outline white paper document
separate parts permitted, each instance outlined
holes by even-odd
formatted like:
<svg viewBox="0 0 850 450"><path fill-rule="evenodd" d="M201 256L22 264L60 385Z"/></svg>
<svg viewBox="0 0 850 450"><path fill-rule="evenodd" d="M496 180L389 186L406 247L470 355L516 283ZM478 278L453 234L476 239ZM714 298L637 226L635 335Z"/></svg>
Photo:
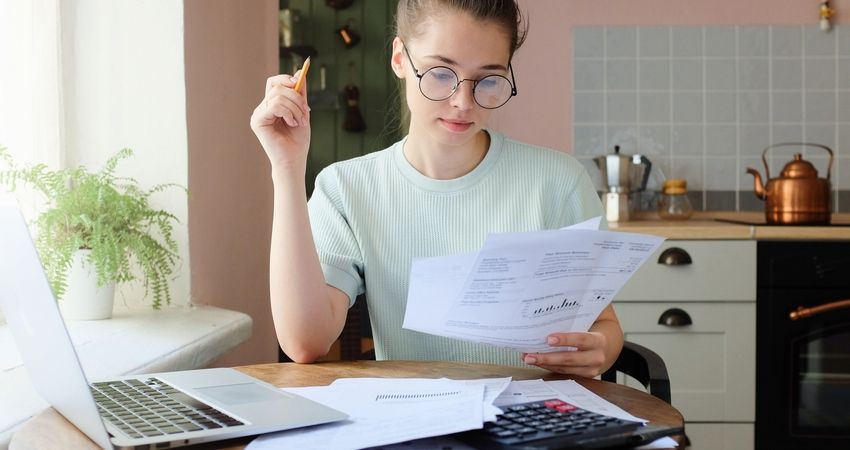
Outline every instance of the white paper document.
<svg viewBox="0 0 850 450"><path fill-rule="evenodd" d="M585 222L567 229L516 233L490 234L480 252L418 259L412 262L407 306L403 328L431 334L515 349L524 352L545 352L563 350L546 344L546 337L553 332L586 331L634 272L652 255L664 239L656 236L588 229L594 223Z"/></svg>
<svg viewBox="0 0 850 450"><path fill-rule="evenodd" d="M484 387L484 396L482 404L483 408L483 421L495 421L497 415L502 414L503 411L494 405L494 401L512 384L511 377L505 377L503 378L496 378L465 380L452 380L445 378L439 379L442 380L474 386L480 385ZM382 378L342 378L333 382L330 386L353 385L372 382L380 383L386 380ZM420 380L424 383L431 383L435 379L419 379L410 378L403 381L412 385L416 385L418 380Z"/></svg>
<svg viewBox="0 0 850 450"><path fill-rule="evenodd" d="M349 420L265 435L253 441L247 448L252 450L265 449L342 450L363 448L449 434L483 427L484 418L484 401L487 382L473 383L444 379L352 379L337 382L330 386L283 389L333 407L350 415ZM494 382L493 386L506 383Z"/></svg>

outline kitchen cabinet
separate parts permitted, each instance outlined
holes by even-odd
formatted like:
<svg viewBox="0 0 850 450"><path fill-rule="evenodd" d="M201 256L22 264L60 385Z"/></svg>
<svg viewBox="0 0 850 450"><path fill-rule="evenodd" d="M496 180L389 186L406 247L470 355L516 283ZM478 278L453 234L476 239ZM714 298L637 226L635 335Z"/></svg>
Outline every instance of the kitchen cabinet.
<svg viewBox="0 0 850 450"><path fill-rule="evenodd" d="M639 270L618 294L615 301L671 301L675 302L692 301L735 301L751 302L755 301L756 253L756 242L751 240L668 240L660 248ZM690 261L676 264L675 258L686 258ZM663 254L665 261L658 261Z"/></svg>
<svg viewBox="0 0 850 450"><path fill-rule="evenodd" d="M763 381L766 372L758 365L783 343L775 337L759 341L771 326L764 321L765 300L757 283L760 276L758 259L764 256L764 243L771 241L781 255L788 255L795 242L805 241L804 247L810 249L818 241L840 255L847 253L834 249L834 242L850 240L850 214L833 214L830 226L773 226L753 225L764 221L764 213L720 212L698 212L692 219L685 221L664 221L651 214L637 217L644 219L609 224L611 230L659 235L668 239L654 257L643 266L617 295L614 302L627 339L645 345L659 353L666 363L670 375L672 402L685 416L687 433L694 449L747 449L776 447L757 442L756 414L759 410L759 402L770 401L768 409L781 404L772 400L791 395L785 388L768 392ZM688 253L691 264L672 265L658 264L658 256L671 247L678 247ZM823 261L816 263L799 258L799 264L817 272ZM822 299L809 297L810 306L835 298L843 298L844 294ZM683 324L677 327L657 324L662 315L672 323ZM681 255L672 258L668 253L666 261L683 261ZM800 275L794 256L793 277ZM688 314L691 324L686 326L683 312ZM765 428L761 414L757 422L760 428ZM664 314L674 308L682 311Z"/></svg>
<svg viewBox="0 0 850 450"><path fill-rule="evenodd" d="M615 298L615 306L627 340L649 347L664 359L670 376L672 403L685 417L686 427L693 449L753 449L755 407L756 240L668 240L639 270ZM622 380L638 388L639 383Z"/></svg>
<svg viewBox="0 0 850 450"><path fill-rule="evenodd" d="M693 444L687 449L694 450L712 449L717 450L744 450L753 448L754 433L752 424L745 424L723 423L714 424L696 423L689 423L686 428L687 434Z"/></svg>

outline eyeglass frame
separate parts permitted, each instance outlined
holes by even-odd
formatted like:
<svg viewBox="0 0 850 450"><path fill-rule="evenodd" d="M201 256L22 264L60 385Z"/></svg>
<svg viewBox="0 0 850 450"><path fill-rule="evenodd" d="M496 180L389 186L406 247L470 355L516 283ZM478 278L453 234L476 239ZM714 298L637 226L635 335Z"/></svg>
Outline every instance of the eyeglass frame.
<svg viewBox="0 0 850 450"><path fill-rule="evenodd" d="M419 81L418 85L420 92L426 99L437 102L447 100L453 96L464 81L473 81L472 94L473 99L477 105L485 109L497 109L505 105L510 99L518 94L514 74L511 63L508 64L508 70L511 76L510 80L505 76L496 74L488 75L478 79L460 78L456 71L449 67L440 65L431 67L423 73L421 75L413 63L412 58L405 44L402 42L403 49L414 72ZM508 81L511 86L511 95L500 105L493 107L487 107L480 104L475 96L475 89L480 81L492 76L501 77ZM454 74L457 81L451 93L446 97L442 99L436 100L429 97L423 92L421 86L424 75L435 68L441 68L449 70Z"/></svg>

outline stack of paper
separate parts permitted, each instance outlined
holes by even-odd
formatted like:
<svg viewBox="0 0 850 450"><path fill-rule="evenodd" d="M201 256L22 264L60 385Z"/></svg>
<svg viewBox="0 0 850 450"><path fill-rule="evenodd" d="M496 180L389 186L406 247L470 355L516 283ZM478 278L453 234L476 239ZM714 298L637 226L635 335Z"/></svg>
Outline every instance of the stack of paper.
<svg viewBox="0 0 850 450"><path fill-rule="evenodd" d="M357 378L353 379L339 379L329 386L283 389L322 403L349 414L350 420L266 435L252 442L248 448L252 450L278 448L337 450L359 449L482 428L484 421L492 421L502 411L492 405L496 398L510 384L510 378L459 381L447 379L391 379Z"/></svg>
<svg viewBox="0 0 850 450"><path fill-rule="evenodd" d="M550 352L564 349L549 346L546 341L547 335L557 332L586 331L625 283L655 251L664 239L649 235L596 230L599 218L564 229L516 233L490 234L480 252L419 259L413 261L403 328L431 334L515 349L524 352Z"/></svg>

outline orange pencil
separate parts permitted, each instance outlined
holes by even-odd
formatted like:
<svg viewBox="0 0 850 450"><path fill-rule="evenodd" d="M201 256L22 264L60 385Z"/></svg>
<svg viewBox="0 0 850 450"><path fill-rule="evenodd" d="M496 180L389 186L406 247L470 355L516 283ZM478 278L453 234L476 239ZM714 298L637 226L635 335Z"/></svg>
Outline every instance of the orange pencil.
<svg viewBox="0 0 850 450"><path fill-rule="evenodd" d="M294 89L296 92L300 92L302 84L306 77L310 67L310 56L304 62L302 67L300 76L296 82Z"/></svg>

